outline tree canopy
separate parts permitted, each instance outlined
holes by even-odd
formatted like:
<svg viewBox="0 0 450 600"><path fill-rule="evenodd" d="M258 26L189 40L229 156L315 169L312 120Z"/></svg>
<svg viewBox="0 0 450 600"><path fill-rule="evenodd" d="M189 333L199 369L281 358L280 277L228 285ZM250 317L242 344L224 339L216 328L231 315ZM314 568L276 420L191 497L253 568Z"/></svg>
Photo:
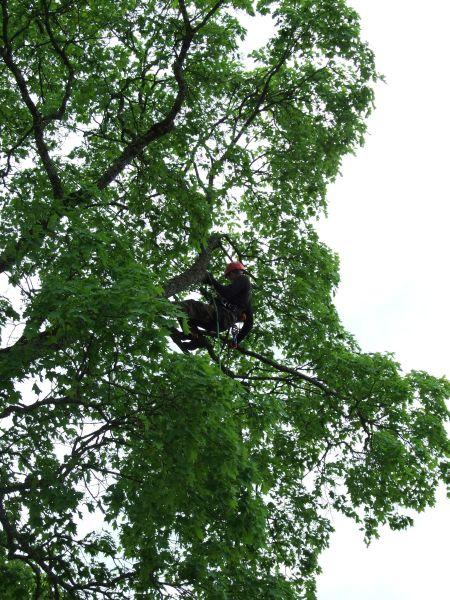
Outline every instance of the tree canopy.
<svg viewBox="0 0 450 600"><path fill-rule="evenodd" d="M0 584L10 598L99 598L314 599L318 559L331 533L330 507L356 520L370 540L383 523L400 530L412 522L410 511L432 506L438 481L449 479L445 470L448 382L421 372L404 373L391 354L365 354L341 324L332 299L339 281L338 258L318 239L313 222L326 208L326 186L336 178L343 155L354 152L363 141L377 75L372 52L361 39L358 15L341 0L1 0L0 79L0 204L1 338ZM256 322L253 332L236 351L212 341L206 349L184 356L168 337L180 312L176 302L198 288L208 269L218 275L229 258L243 260L252 277ZM262 24L272 23L270 39L249 52L244 36Z"/></svg>

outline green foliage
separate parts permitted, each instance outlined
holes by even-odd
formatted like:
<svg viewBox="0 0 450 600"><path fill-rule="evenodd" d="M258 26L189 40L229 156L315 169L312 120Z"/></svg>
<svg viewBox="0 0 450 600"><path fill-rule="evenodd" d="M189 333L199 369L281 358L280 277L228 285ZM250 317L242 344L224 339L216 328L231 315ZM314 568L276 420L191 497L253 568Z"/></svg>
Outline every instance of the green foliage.
<svg viewBox="0 0 450 600"><path fill-rule="evenodd" d="M325 207L326 186L337 176L343 155L354 152L362 143L377 76L372 52L360 38L358 15L342 0L120 1L6 0L2 3L0 53L0 162L1 176L0 269L6 290L0 298L0 418L2 423L0 481L0 588L6 598L95 598L314 599L319 556L332 532L328 511L333 507L360 523L368 541L384 523L397 530L412 524L408 511L432 506L439 481L449 482L446 432L448 382L417 371L405 375L390 354L364 354L340 322L332 300L339 281L338 258L319 240L312 224ZM242 353L223 349L219 366L215 352L180 355L168 334L181 315L166 289L175 280L180 297L197 288L207 268L220 273L228 254L239 255L251 272L257 323ZM273 32L266 44L246 56L244 23L254 16L272 21ZM221 244L206 252L212 233L221 233Z"/></svg>
<svg viewBox="0 0 450 600"><path fill-rule="evenodd" d="M28 563L21 560L10 560L6 559L2 548L0 551L0 586L2 599L7 600L33 600L37 598L40 600L50 600L53 596L50 586L46 577L40 574L39 570L35 566L31 567Z"/></svg>
<svg viewBox="0 0 450 600"><path fill-rule="evenodd" d="M2 589L2 597L6 600L17 600L18 598L31 599L35 586L33 573L30 568L20 561L8 561L6 562L0 561L0 589Z"/></svg>

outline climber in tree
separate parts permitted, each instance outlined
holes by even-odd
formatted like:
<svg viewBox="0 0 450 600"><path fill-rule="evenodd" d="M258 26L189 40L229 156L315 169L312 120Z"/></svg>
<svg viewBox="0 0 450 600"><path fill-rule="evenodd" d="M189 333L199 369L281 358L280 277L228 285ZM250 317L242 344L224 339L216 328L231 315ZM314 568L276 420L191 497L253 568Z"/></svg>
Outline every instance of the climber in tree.
<svg viewBox="0 0 450 600"><path fill-rule="evenodd" d="M222 285L208 272L203 282L212 285L217 293L217 297L209 304L190 299L179 303L187 315L190 331L189 336L190 342L181 342L188 337L179 332L174 332L173 339L186 350L192 350L205 345L200 336L199 327L211 333L227 330L239 321L245 322L237 336L237 345L249 334L253 324L253 312L251 302L251 286L249 277L245 273L245 266L240 262L231 262L226 267L224 275L231 282L227 285Z"/></svg>

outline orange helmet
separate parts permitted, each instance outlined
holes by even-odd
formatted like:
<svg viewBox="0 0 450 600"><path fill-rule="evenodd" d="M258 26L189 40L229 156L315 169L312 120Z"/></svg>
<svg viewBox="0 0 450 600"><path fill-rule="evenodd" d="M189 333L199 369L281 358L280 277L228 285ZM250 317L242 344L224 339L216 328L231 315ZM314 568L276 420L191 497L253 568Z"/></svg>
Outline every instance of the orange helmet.
<svg viewBox="0 0 450 600"><path fill-rule="evenodd" d="M232 262L228 264L227 264L224 275L226 276L227 275L232 271L237 270L245 270L245 266L240 262Z"/></svg>

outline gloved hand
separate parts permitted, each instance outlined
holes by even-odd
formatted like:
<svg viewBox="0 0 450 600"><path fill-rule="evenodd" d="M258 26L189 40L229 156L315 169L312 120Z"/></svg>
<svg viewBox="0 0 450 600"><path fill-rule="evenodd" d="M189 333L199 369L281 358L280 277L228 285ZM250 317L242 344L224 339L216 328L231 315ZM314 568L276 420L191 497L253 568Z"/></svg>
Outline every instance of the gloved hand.
<svg viewBox="0 0 450 600"><path fill-rule="evenodd" d="M213 295L211 291L205 287L203 287L203 286L199 288L199 290L203 297L208 303L212 303L213 301Z"/></svg>

